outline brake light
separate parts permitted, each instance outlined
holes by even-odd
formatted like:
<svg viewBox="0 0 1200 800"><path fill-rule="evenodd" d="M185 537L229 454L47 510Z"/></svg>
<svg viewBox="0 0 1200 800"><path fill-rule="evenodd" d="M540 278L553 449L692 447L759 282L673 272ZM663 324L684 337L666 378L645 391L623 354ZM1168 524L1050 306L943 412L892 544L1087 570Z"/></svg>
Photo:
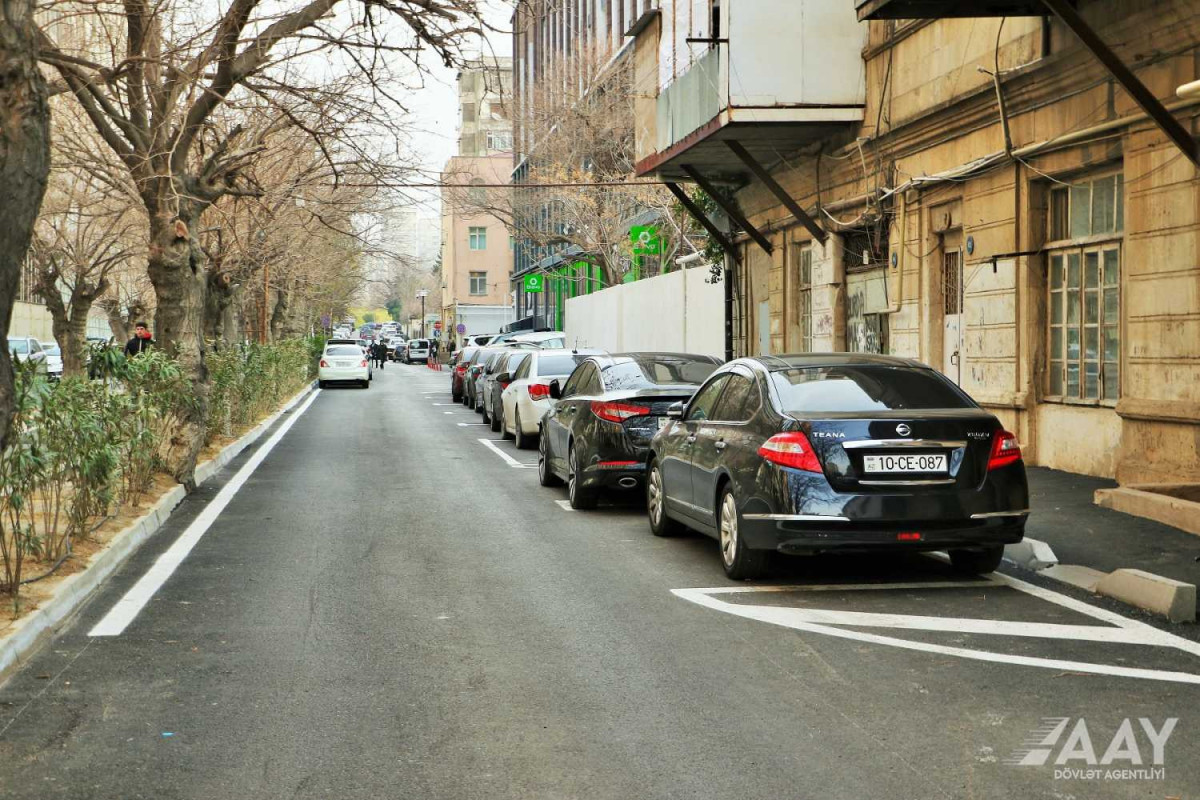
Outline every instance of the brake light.
<svg viewBox="0 0 1200 800"><path fill-rule="evenodd" d="M783 466L809 472L822 473L822 468L808 439L801 431L778 433L766 441L758 450L758 454L768 461Z"/></svg>
<svg viewBox="0 0 1200 800"><path fill-rule="evenodd" d="M499 382L500 385L502 390L507 389L510 384L510 382Z"/></svg>
<svg viewBox="0 0 1200 800"><path fill-rule="evenodd" d="M360 362L360 367L367 367L369 363L365 359Z"/></svg>
<svg viewBox="0 0 1200 800"><path fill-rule="evenodd" d="M549 385L541 383L532 383L527 386L529 396L531 400L539 400L548 399L550 395Z"/></svg>
<svg viewBox="0 0 1200 800"><path fill-rule="evenodd" d="M466 364L460 364L455 367L455 372L462 374L466 372Z"/></svg>
<svg viewBox="0 0 1200 800"><path fill-rule="evenodd" d="M919 532L899 532L896 537L898 541L922 541L922 534Z"/></svg>
<svg viewBox="0 0 1200 800"><path fill-rule="evenodd" d="M328 362L323 358L319 361L319 366L324 368L328 368L329 366Z"/></svg>
<svg viewBox="0 0 1200 800"><path fill-rule="evenodd" d="M650 414L650 408L641 406L612 402L593 401L590 405L592 412L601 419L619 424L632 417Z"/></svg>
<svg viewBox="0 0 1200 800"><path fill-rule="evenodd" d="M992 445L988 466L988 471L1006 466L1020 460L1022 456L1019 444L1014 434L1001 429L993 434Z"/></svg>

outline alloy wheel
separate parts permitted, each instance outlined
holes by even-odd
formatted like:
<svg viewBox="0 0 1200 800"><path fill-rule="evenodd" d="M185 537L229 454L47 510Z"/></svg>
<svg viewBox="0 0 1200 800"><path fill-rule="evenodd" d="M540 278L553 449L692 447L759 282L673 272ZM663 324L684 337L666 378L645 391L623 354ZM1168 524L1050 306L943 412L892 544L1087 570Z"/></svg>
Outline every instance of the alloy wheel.
<svg viewBox="0 0 1200 800"><path fill-rule="evenodd" d="M647 503L652 524L657 526L661 523L663 511L663 500L661 474L658 465L654 464L650 473L647 486Z"/></svg>
<svg viewBox="0 0 1200 800"><path fill-rule="evenodd" d="M738 528L736 504L732 493L725 493L720 510L720 544L723 561L727 567L732 565L737 557L738 539Z"/></svg>

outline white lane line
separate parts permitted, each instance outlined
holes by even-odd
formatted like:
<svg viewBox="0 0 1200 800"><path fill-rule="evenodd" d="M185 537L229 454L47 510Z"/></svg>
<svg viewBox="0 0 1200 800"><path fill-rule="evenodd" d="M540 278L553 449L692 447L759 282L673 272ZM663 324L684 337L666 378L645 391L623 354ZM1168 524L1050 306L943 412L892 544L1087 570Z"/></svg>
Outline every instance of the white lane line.
<svg viewBox="0 0 1200 800"><path fill-rule="evenodd" d="M511 468L536 469L538 465L523 463L513 458L502 450L495 444L495 440L485 438L481 438L477 440L490 449L504 460Z"/></svg>
<svg viewBox="0 0 1200 800"><path fill-rule="evenodd" d="M485 426L489 424L487 423L479 422L465 423L456 423L459 427L480 426Z"/></svg>
<svg viewBox="0 0 1200 800"><path fill-rule="evenodd" d="M316 399L321 391L317 389L251 457L170 547L138 581L89 632L89 636L118 636L133 621L144 606L165 583L219 516L247 480L298 419Z"/></svg>
<svg viewBox="0 0 1200 800"><path fill-rule="evenodd" d="M433 403L430 405L437 406L460 406L460 403L456 403L450 402L452 403Z"/></svg>

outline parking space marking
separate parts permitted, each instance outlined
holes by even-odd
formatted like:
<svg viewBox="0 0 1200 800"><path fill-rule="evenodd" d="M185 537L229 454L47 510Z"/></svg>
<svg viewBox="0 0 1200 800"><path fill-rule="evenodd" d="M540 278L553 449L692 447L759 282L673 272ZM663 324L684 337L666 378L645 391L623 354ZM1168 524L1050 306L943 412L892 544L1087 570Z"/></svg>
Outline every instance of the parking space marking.
<svg viewBox="0 0 1200 800"><path fill-rule="evenodd" d="M501 441L485 438L481 438L477 440L483 444L503 459L511 468L532 469L537 469L537 464L529 464L521 462L513 458L502 450L496 445L496 441Z"/></svg>
<svg viewBox="0 0 1200 800"><path fill-rule="evenodd" d="M456 423L459 427L480 426L485 426L489 423L478 422L464 423Z"/></svg>
<svg viewBox="0 0 1200 800"><path fill-rule="evenodd" d="M554 503L564 510L569 511L573 511L568 500L556 500Z"/></svg>
<svg viewBox="0 0 1200 800"><path fill-rule="evenodd" d="M460 406L460 403L432 403L433 406Z"/></svg>
<svg viewBox="0 0 1200 800"><path fill-rule="evenodd" d="M1200 685L1200 674L1009 654L904 639L856 630L855 627L891 628L918 631L946 632L1165 647L1200 657L1200 645L1141 622L1002 574L995 574L979 581L944 582L815 586L745 586L671 590L673 595L713 610L782 627L851 640L995 663L1029 666L1104 675ZM969 618L938 617L729 603L718 598L722 595L746 593L878 589L884 588L919 589L982 587L1007 587L1095 619L1107 625L1072 625Z"/></svg>

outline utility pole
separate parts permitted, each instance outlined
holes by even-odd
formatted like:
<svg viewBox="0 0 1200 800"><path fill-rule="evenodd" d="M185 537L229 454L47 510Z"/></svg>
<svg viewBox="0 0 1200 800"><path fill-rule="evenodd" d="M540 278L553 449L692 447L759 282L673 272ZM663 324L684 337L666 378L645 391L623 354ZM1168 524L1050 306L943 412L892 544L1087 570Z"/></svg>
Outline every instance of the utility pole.
<svg viewBox="0 0 1200 800"><path fill-rule="evenodd" d="M428 294L428 290L422 289L417 292L416 295L421 301L421 319L420 323L421 329L421 336L418 338L425 338L425 299Z"/></svg>

